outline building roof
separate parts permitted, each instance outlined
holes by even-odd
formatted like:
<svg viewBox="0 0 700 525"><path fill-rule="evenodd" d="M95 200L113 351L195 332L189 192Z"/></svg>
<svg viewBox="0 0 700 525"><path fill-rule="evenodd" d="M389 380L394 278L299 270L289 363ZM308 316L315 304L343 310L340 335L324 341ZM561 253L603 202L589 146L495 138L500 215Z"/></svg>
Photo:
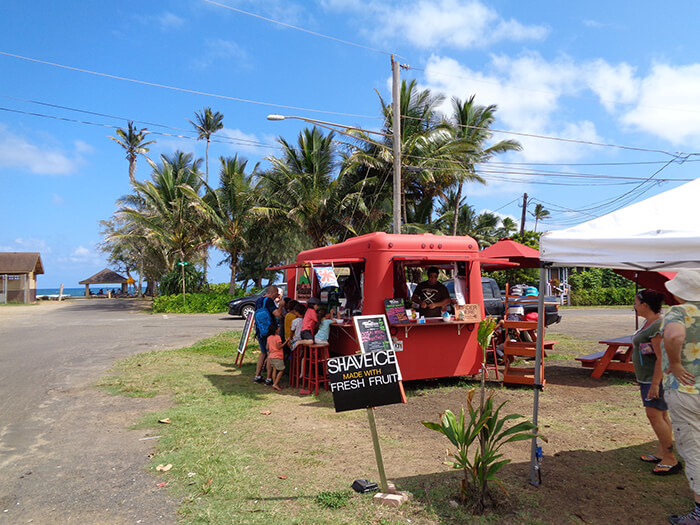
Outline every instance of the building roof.
<svg viewBox="0 0 700 525"><path fill-rule="evenodd" d="M29 273L33 272L37 274L44 274L44 270L39 252L0 252L0 274L5 273Z"/></svg>
<svg viewBox="0 0 700 525"><path fill-rule="evenodd" d="M94 275L86 279L79 282L79 284L112 284L119 283L117 284L127 283L127 279L113 271L106 268Z"/></svg>

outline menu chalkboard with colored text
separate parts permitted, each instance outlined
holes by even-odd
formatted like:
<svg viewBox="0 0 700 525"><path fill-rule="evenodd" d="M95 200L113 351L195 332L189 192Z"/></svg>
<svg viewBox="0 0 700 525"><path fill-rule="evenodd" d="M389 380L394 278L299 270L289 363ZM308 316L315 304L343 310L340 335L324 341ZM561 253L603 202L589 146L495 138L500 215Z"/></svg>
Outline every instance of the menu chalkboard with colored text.
<svg viewBox="0 0 700 525"><path fill-rule="evenodd" d="M377 315L373 315L355 316L353 319L361 350L364 353L369 352L394 350L387 317L382 313Z"/></svg>
<svg viewBox="0 0 700 525"><path fill-rule="evenodd" d="M409 321L404 305L403 299L392 299L384 299L386 315L390 324L396 324L409 323Z"/></svg>

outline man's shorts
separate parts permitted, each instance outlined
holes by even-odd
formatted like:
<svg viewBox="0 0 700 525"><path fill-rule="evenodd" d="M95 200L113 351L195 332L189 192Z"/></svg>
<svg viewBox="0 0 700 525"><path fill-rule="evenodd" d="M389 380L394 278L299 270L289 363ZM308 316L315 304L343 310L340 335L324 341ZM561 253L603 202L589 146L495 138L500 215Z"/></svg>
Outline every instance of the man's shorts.
<svg viewBox="0 0 700 525"><path fill-rule="evenodd" d="M274 358L270 358L270 363L273 368L278 371L282 371L286 369L285 368L284 359Z"/></svg>
<svg viewBox="0 0 700 525"><path fill-rule="evenodd" d="M267 338L256 334L256 338L259 344L261 353L266 355L268 351L267 346Z"/></svg>
<svg viewBox="0 0 700 525"><path fill-rule="evenodd" d="M644 407L649 407L664 411L668 410L668 407L664 397L663 385L660 385L659 390L659 397L655 399L647 399L648 395L651 385L650 383L639 383L641 396Z"/></svg>

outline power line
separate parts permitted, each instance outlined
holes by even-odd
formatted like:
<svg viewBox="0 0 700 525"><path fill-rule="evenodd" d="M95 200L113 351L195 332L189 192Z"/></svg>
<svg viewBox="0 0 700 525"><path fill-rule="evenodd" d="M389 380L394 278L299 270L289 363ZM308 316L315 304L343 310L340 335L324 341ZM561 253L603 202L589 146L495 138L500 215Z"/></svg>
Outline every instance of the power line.
<svg viewBox="0 0 700 525"><path fill-rule="evenodd" d="M378 53L391 56L393 53L342 39L313 31L297 26L250 12L211 0L202 0L202 1L242 14L264 20L285 27L326 39Z"/></svg>
<svg viewBox="0 0 700 525"><path fill-rule="evenodd" d="M127 122L131 122L151 126L159 127L187 133L193 133L191 129L180 128L168 125L118 116L55 104L51 103L16 97L0 94L0 97L59 109L97 116L105 117ZM210 141L225 143L240 144L244 145L247 144L266 147L271 147L278 148L276 146L258 141L254 141L250 139L238 138L231 139L237 142L223 141L215 137L211 137ZM44 116L49 118L53 118L53 116L35 113L34 116ZM148 130L149 133L158 133L151 130ZM89 121L84 123L91 124ZM76 122L82 122L84 121L73 121Z"/></svg>
<svg viewBox="0 0 700 525"><path fill-rule="evenodd" d="M63 69L113 79L154 87L192 94L206 96L233 101L292 110L359 118L376 119L380 117L323 110L265 102L224 95L157 83L90 70L47 61L6 52L0 50L0 55L11 57Z"/></svg>
<svg viewBox="0 0 700 525"><path fill-rule="evenodd" d="M19 110L4 107L0 107L0 111L2 111L39 117L52 119L61 121L88 125L113 129L119 129L119 126L114 125L74 119L63 117ZM255 147L262 147L278 149L280 147L262 143L255 143L252 141L242 142L237 139L232 139L228 141L213 137L210 141L227 144L243 145ZM197 141L199 137L148 130L148 133L156 135Z"/></svg>

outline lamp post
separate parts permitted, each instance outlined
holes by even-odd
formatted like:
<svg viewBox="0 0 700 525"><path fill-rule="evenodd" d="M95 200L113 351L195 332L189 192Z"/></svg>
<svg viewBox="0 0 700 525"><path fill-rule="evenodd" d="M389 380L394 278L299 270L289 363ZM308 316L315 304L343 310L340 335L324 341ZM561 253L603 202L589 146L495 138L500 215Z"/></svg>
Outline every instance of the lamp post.
<svg viewBox="0 0 700 525"><path fill-rule="evenodd" d="M393 148L393 167L394 175L393 198L394 203L393 208L393 233L401 233L401 218L400 214L401 204L401 164L400 141L397 141L397 133L395 130L393 135L381 132L367 130L362 128L299 116L290 116L278 114L271 114L267 116L267 120L274 121L281 121L289 119L299 120L319 126L351 137L356 139L357 137L347 132L355 130L386 137L393 137L394 141ZM394 128L398 125L395 123Z"/></svg>

